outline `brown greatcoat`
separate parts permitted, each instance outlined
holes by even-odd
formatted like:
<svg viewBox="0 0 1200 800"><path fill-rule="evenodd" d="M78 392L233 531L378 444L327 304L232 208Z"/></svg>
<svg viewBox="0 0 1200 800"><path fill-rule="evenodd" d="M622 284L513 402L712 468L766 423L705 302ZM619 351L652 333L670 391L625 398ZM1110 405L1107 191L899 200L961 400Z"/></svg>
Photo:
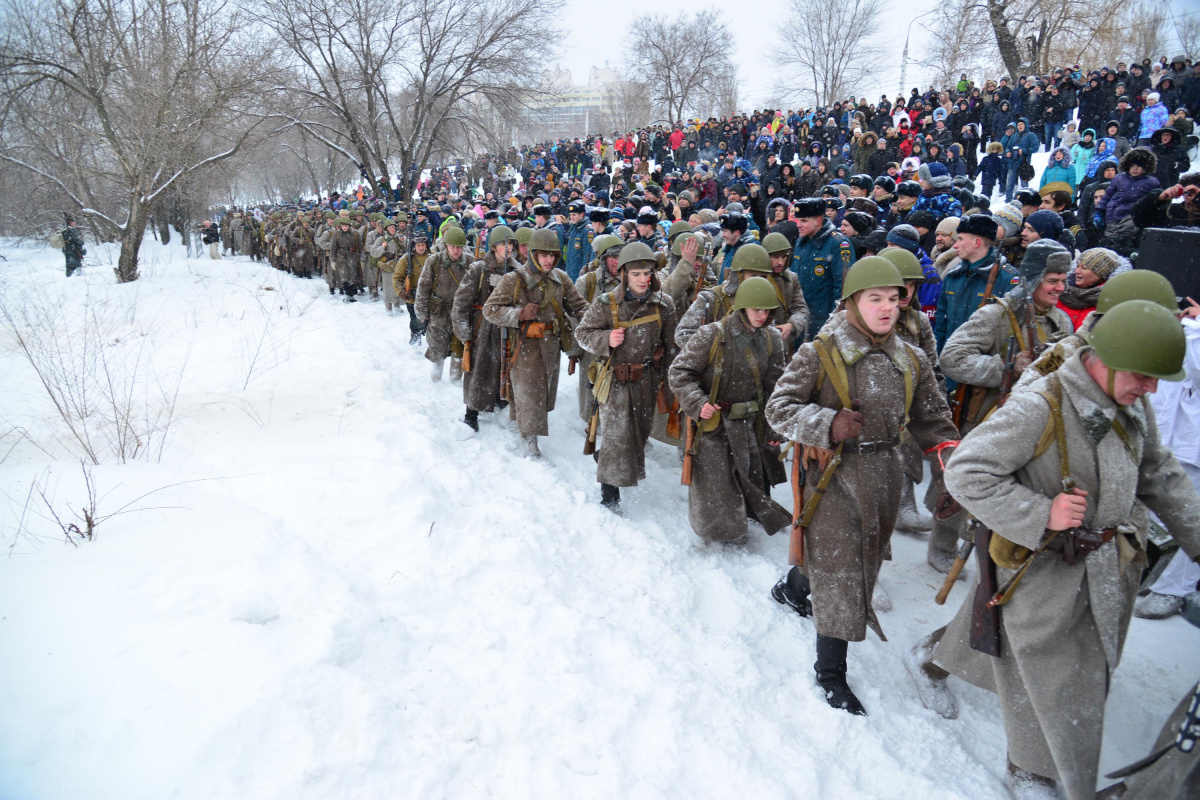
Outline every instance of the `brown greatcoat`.
<svg viewBox="0 0 1200 800"><path fill-rule="evenodd" d="M723 413L717 428L707 433L696 432L692 479L689 489L689 521L700 538L721 542L736 541L747 534L747 518L756 519L770 535L790 524L790 514L770 497L770 485L785 480L776 447L767 443L778 438L767 426L761 410L736 420ZM691 425L698 419L703 405L709 401L716 369L720 363L722 371L716 402L765 404L784 368L783 344L778 331L768 326L751 331L740 312L702 327L688 340L670 367L669 383ZM723 330L725 345L713 354L713 344Z"/></svg>
<svg viewBox="0 0 1200 800"><path fill-rule="evenodd" d="M353 229L347 230L337 227L333 232L330 238L330 257L336 271L338 282L346 284L357 284L361 283L360 266L360 257L362 250L362 243L358 232Z"/></svg>
<svg viewBox="0 0 1200 800"><path fill-rule="evenodd" d="M483 306L504 275L519 268L519 264L511 256L503 262L497 260L494 253L488 252L483 259L475 261L470 267L455 293L451 316L454 334L461 341L471 343L470 371L463 374L463 392L465 405L469 410L490 412L494 411L499 397L501 368L503 357L501 349L501 329L483 317Z"/></svg>
<svg viewBox="0 0 1200 800"><path fill-rule="evenodd" d="M619 278L611 275L605 267L590 270L581 273L575 284L577 291L589 306L598 296L619 286ZM577 371L579 380L578 393L579 413L585 423L589 421L593 401L592 386L588 378L588 370L595 359L592 354L578 346L578 341L574 355L578 358Z"/></svg>
<svg viewBox="0 0 1200 800"><path fill-rule="evenodd" d="M417 287L414 309L418 319L426 322L427 359L436 363L451 355L462 357L462 343L452 334L451 311L456 292L468 269L467 253L465 247L458 260L452 260L445 250L429 256L421 272Z"/></svg>
<svg viewBox="0 0 1200 800"><path fill-rule="evenodd" d="M302 277L308 277L318 269L316 237L316 233L312 227L301 224L293 228L287 234L281 233L277 235L287 243L280 250L287 250L287 256L292 266L293 273Z"/></svg>
<svg viewBox="0 0 1200 800"><path fill-rule="evenodd" d="M814 624L819 634L849 641L863 641L867 626L885 638L870 602L879 570L887 554L898 509L903 476L899 448L893 445L869 454L845 452L806 531L804 573L811 582ZM957 436L944 394L924 353L893 335L877 348L846 320L846 310L833 314L821 332L831 347L836 347L846 365L849 397L860 401L864 422L860 435L849 443L898 442L905 415L905 370L912 370L914 392L907 429L923 451ZM795 442L827 450L836 447L830 440L830 425L841 406L832 376L824 375L818 389L819 358L812 341L799 347L766 408L771 426ZM820 468L807 470L806 496L812 495L822 474Z"/></svg>
<svg viewBox="0 0 1200 800"><path fill-rule="evenodd" d="M563 328L571 321L577 323L586 309L586 305L564 271L556 268L544 273L531 260L504 277L485 303L483 316L492 324L514 329L516 356L510 367L513 396L511 400L520 433L524 435L548 436L548 413L554 409L560 369ZM524 305L531 302L539 306L536 320L546 324L546 335L540 339L527 338L528 323L519 321L518 315Z"/></svg>
<svg viewBox="0 0 1200 800"><path fill-rule="evenodd" d="M649 294L644 299L632 299L624 293L624 284L599 296L589 307L576 331L576 340L582 348L600 360L616 365L642 364L645 370L639 380L626 382L614 378L607 401L600 406L600 434L602 441L598 456L597 481L617 487L636 486L645 475L645 446L655 419L658 392L675 352L674 331L677 322L673 302L660 289L657 277L652 277ZM610 347L609 336L617 321L626 322L657 316L659 320L626 327L626 340L614 350Z"/></svg>

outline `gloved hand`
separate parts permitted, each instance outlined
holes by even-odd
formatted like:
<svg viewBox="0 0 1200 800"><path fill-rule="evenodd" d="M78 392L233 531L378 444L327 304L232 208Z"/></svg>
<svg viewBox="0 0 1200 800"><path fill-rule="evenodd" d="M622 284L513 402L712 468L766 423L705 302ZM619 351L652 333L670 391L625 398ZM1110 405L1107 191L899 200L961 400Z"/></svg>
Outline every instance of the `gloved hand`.
<svg viewBox="0 0 1200 800"><path fill-rule="evenodd" d="M518 319L521 321L530 321L537 318L539 309L537 304L530 302L525 305L518 314Z"/></svg>
<svg viewBox="0 0 1200 800"><path fill-rule="evenodd" d="M844 408L837 412L831 424L830 433L831 442L840 442L846 439L858 436L861 431L864 421L863 415L857 409L859 405L858 401L854 400L850 409Z"/></svg>
<svg viewBox="0 0 1200 800"><path fill-rule="evenodd" d="M1104 222L1103 214L1099 211L1095 211L1092 216L1092 222L1093 226L1098 228L1103 226Z"/></svg>
<svg viewBox="0 0 1200 800"><path fill-rule="evenodd" d="M936 497L934 515L936 519L944 521L956 515L962 510L962 506L946 491Z"/></svg>
<svg viewBox="0 0 1200 800"><path fill-rule="evenodd" d="M489 284L494 288L499 284L503 276L496 274L490 274L489 277Z"/></svg>
<svg viewBox="0 0 1200 800"><path fill-rule="evenodd" d="M1027 351L1021 351L1014 356L1014 372L1016 377L1020 378L1023 373L1030 365L1034 359L1034 355Z"/></svg>

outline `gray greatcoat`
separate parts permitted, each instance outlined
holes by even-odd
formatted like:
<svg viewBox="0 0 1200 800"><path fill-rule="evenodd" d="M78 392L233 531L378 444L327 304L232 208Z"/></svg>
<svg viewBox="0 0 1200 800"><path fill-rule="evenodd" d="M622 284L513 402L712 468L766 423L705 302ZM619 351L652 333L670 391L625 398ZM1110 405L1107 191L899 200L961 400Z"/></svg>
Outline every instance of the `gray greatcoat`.
<svg viewBox="0 0 1200 800"><path fill-rule="evenodd" d="M336 272L339 283L350 284L360 284L361 280L360 269L360 259L362 244L358 232L353 229L347 230L338 227L333 232L330 238L330 258Z"/></svg>
<svg viewBox="0 0 1200 800"><path fill-rule="evenodd" d="M517 356L510 369L513 392L511 400L520 433L524 435L548 436L548 413L554 409L560 369L563 328L579 321L587 307L564 271L556 268L545 272L528 260L517 271L506 274L485 303L484 310L485 319L495 325L511 328L516 335ZM519 311L530 301L540 306L536 320L548 324L545 338L532 339L525 336L528 325L518 319ZM562 313L561 319L553 306L556 302Z"/></svg>
<svg viewBox="0 0 1200 800"><path fill-rule="evenodd" d="M849 641L863 641L867 626L885 638L870 602L883 559L890 553L890 539L898 509L903 476L899 448L894 445L870 454L845 453L805 533L805 565L801 569L811 583L814 623L819 634ZM846 310L833 314L820 332L839 350L846 365L850 399L860 400L864 423L856 442L898 442L905 412L905 370L912 370L914 391L907 430L923 451L957 436L944 395L925 353L892 335L878 349L846 320ZM819 357L811 341L798 349L767 405L767 417L774 428L796 443L829 450L837 446L830 441L830 425L841 406L831 376L825 375L818 390ZM815 490L822 471L807 469L806 497Z"/></svg>
<svg viewBox="0 0 1200 800"><path fill-rule="evenodd" d="M721 542L736 541L747 534L747 518L756 519L770 535L790 525L790 514L770 497L770 486L785 479L776 448L768 443L778 438L766 423L761 408L774 389L784 366L783 344L777 330L768 326L751 331L740 312L699 328L678 353L669 372L669 383L691 425L700 419L701 408L709 399L718 362L723 370L716 398L717 403L760 403L760 409L736 420L723 413L717 428L707 433L695 432L692 482L689 488L689 523L702 539ZM724 355L719 347L710 362L713 345L722 329L725 335Z"/></svg>
<svg viewBox="0 0 1200 800"><path fill-rule="evenodd" d="M393 281L393 273L397 262L402 255L407 252L406 243L403 237L399 234L394 235L384 232L375 239L368 251L371 256L376 259L386 307L389 311L399 303Z"/></svg>
<svg viewBox="0 0 1200 800"><path fill-rule="evenodd" d="M607 401L600 406L599 431L602 441L598 454L597 482L619 487L636 486L645 475L645 448L656 414L658 392L675 353L674 332L677 320L673 303L660 289L657 278L652 278L650 291L645 298L635 298L623 293L623 286L600 295L588 308L576 332L576 343L603 363L611 360L612 365L643 364L643 376L636 381L624 382L614 378ZM659 320L625 328L626 338L615 350L609 345L609 336L614 327L614 302L617 321L623 322L657 316Z"/></svg>
<svg viewBox="0 0 1200 800"><path fill-rule="evenodd" d="M1161 444L1152 408L1146 400L1120 408L1088 374L1082 360L1089 347L1072 356L1053 376L1041 379L1027 390L1012 394L1006 404L967 436L946 464L945 485L967 511L998 534L1032 550L1043 541L1053 498L1063 491L1058 445L1053 439L1040 457L1033 456L1051 413L1044 395L1053 380L1061 381L1063 422L1071 477L1088 495L1084 525L1095 530L1122 526L1116 537L1070 567L1053 552L1037 555L1001 614L1001 655L998 659L969 648L973 590L962 594L964 601L934 654L934 662L971 683L998 694L1006 728L1009 759L1019 768L1063 782L1070 800L1093 800L1101 750L1104 706L1113 671L1118 663L1145 560L1145 540L1135 519L1135 502L1140 500L1159 516L1190 558L1200 557L1200 497L1172 454ZM996 566L997 584L1004 585L1014 572ZM1130 440L1128 447L1111 424L1117 419Z"/></svg>
<svg viewBox="0 0 1200 800"><path fill-rule="evenodd" d="M619 286L619 276L612 276L605 268L583 271L575 282L577 291L589 306L602 294ZM579 347L577 342L576 350L571 354L579 359L577 364L579 413L585 424L589 421L592 408L592 386L588 377L588 370L595 359L591 353Z"/></svg>
<svg viewBox="0 0 1200 800"><path fill-rule="evenodd" d="M414 308L417 318L427 323L426 334L427 349L425 355L428 360L438 362L451 355L462 357L461 342L454 336L451 321L451 311L456 292L469 267L465 247L459 259L453 261L446 250L430 255L425 263L418 280Z"/></svg>
<svg viewBox="0 0 1200 800"><path fill-rule="evenodd" d="M454 334L462 343L471 342L470 371L463 374L463 388L464 402L468 410L494 412L499 397L501 369L503 357L501 346L501 329L484 318L483 311L484 304L504 275L519 268L519 264L511 257L501 262L490 252L471 265L455 293L451 316Z"/></svg>

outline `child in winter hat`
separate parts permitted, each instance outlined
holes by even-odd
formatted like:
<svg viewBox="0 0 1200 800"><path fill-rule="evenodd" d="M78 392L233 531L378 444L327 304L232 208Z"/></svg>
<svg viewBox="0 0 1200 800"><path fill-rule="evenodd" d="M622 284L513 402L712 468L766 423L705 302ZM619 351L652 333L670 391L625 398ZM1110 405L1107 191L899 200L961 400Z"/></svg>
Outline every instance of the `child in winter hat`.
<svg viewBox="0 0 1200 800"><path fill-rule="evenodd" d="M1005 204L993 211L992 216L1003 229L1001 238L1007 239L1016 236L1019 232L1024 221L1020 210L1008 204Z"/></svg>
<svg viewBox="0 0 1200 800"><path fill-rule="evenodd" d="M921 182L931 189L947 189L951 187L953 180L944 164L937 162L932 162L919 165L918 175Z"/></svg>

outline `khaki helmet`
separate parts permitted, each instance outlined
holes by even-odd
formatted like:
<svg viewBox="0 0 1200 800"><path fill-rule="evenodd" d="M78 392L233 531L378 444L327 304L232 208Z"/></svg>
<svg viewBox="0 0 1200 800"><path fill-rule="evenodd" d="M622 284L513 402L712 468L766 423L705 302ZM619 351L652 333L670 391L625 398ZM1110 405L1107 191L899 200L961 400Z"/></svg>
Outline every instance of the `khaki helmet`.
<svg viewBox="0 0 1200 800"><path fill-rule="evenodd" d="M773 232L766 235L761 244L770 256L784 251L791 252L793 249L792 245L784 235L778 232Z"/></svg>
<svg viewBox="0 0 1200 800"><path fill-rule="evenodd" d="M775 288L767 279L760 276L752 276L744 280L737 289L734 302L734 310L742 310L748 308L764 310L777 308L781 305Z"/></svg>
<svg viewBox="0 0 1200 800"><path fill-rule="evenodd" d="M503 225L498 225L491 229L487 238L487 246L489 250L493 250L498 243L505 243L515 237L511 229Z"/></svg>
<svg viewBox="0 0 1200 800"><path fill-rule="evenodd" d="M692 230L691 224L684 220L679 220L674 222L673 222L668 230L667 239L672 242L674 241L675 237L681 234Z"/></svg>
<svg viewBox="0 0 1200 800"><path fill-rule="evenodd" d="M399 222L402 221L408 222L410 218L408 214L403 211L397 211L394 216L395 221Z"/></svg>
<svg viewBox="0 0 1200 800"><path fill-rule="evenodd" d="M924 282L926 278L924 272L918 259L913 253L902 247L887 247L879 253L878 257L886 259L896 267L905 282L911 281Z"/></svg>
<svg viewBox="0 0 1200 800"><path fill-rule="evenodd" d="M516 230L515 238L518 244L529 245L533 234L533 229L529 227L521 227Z"/></svg>
<svg viewBox="0 0 1200 800"><path fill-rule="evenodd" d="M593 252L600 258L604 258L610 249L616 247L621 247L624 241L618 236L611 234L603 234L594 238L592 245Z"/></svg>
<svg viewBox="0 0 1200 800"><path fill-rule="evenodd" d="M1162 274L1144 269L1133 269L1112 276L1102 287L1097 300L1096 314L1104 314L1120 303L1132 300L1148 300L1159 304L1174 313L1178 310L1178 302L1172 285Z"/></svg>
<svg viewBox="0 0 1200 800"><path fill-rule="evenodd" d="M671 246L671 252L675 255L682 256L682 244L691 239L696 238L696 234L689 231L680 234L673 242Z"/></svg>
<svg viewBox="0 0 1200 800"><path fill-rule="evenodd" d="M623 271L629 264L635 262L650 262L652 270L656 263L655 254L646 243L635 241L625 246L620 253L618 264Z"/></svg>
<svg viewBox="0 0 1200 800"><path fill-rule="evenodd" d="M443 232L441 237L444 244L448 246L464 247L467 243L465 232L461 228L448 226Z"/></svg>
<svg viewBox="0 0 1200 800"><path fill-rule="evenodd" d="M848 299L856 293L865 289L891 287L898 288L902 298L907 297L907 289L898 269L887 259L880 256L867 256L855 262L843 277L842 300Z"/></svg>
<svg viewBox="0 0 1200 800"><path fill-rule="evenodd" d="M533 230L529 240L529 250L534 251L543 251L561 253L561 250L558 237L554 231L547 228L542 228Z"/></svg>
<svg viewBox="0 0 1200 800"><path fill-rule="evenodd" d="M444 221L443 228L457 227L461 229L461 224L455 217L451 217Z"/></svg>
<svg viewBox="0 0 1200 800"><path fill-rule="evenodd" d="M747 243L738 249L733 258L730 269L739 272L745 271L771 273L770 257L762 246L756 243Z"/></svg>
<svg viewBox="0 0 1200 800"><path fill-rule="evenodd" d="M1089 335L1089 342L1095 353L1106 366L1113 370L1126 371L1170 381L1181 381L1187 376L1183 368L1187 348L1186 339L1182 326L1173 313L1154 301L1146 300L1130 300L1116 305L1099 320Z"/></svg>

